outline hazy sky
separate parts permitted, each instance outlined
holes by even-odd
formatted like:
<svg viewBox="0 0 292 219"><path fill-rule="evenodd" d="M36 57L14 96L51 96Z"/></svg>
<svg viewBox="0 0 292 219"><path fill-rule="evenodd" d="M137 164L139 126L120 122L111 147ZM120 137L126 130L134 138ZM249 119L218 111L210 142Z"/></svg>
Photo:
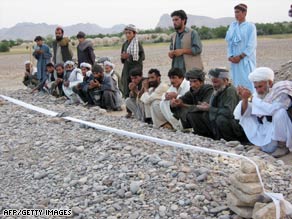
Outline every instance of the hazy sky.
<svg viewBox="0 0 292 219"><path fill-rule="evenodd" d="M124 24L133 23L139 28L145 29L150 28L154 28L159 20L160 16L165 13L169 14L173 11L179 9L185 10L188 14L208 16L216 18L223 17L233 17L233 7L239 3L244 3L248 5L248 15L247 19L254 22L265 22L288 21L292 21L288 15L288 11L292 2L291 0L220 0L145 0L141 1L137 0L51 0L47 1L33 0L2 0L0 10L0 28L7 27L11 27L17 23L22 22L27 22L57 24L64 26L79 23L95 23L103 27L110 27L116 24Z"/></svg>

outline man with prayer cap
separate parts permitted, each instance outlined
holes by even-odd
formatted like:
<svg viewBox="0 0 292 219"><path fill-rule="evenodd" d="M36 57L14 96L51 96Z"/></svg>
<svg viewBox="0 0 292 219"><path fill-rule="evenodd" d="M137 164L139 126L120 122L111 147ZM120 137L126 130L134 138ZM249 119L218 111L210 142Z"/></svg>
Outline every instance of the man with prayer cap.
<svg viewBox="0 0 292 219"><path fill-rule="evenodd" d="M77 51L78 65L80 68L80 64L83 62L88 63L92 65L94 65L95 61L95 57L93 45L92 41L88 39L85 39L85 35L86 36L84 32L80 31L77 35L77 40L78 38L79 43L77 47Z"/></svg>
<svg viewBox="0 0 292 219"><path fill-rule="evenodd" d="M63 84L63 91L66 96L69 99L64 103L68 105L74 104L78 104L80 102L78 97L73 91L73 87L82 82L83 81L83 77L80 69L74 67L75 63L72 61L66 61L64 64L65 71L64 75Z"/></svg>
<svg viewBox="0 0 292 219"><path fill-rule="evenodd" d="M64 37L64 31L62 27L58 26L55 30L55 36L56 38L53 42L53 62L56 64L63 63L69 60L72 60L73 58L73 50L72 46L68 37Z"/></svg>
<svg viewBox="0 0 292 219"><path fill-rule="evenodd" d="M131 81L130 77L130 73L129 73L132 69L139 68L143 71L143 62L145 59L145 55L144 50L142 44L138 41L137 34L137 30L135 26L131 24L129 25L128 25L124 28L124 32L126 37L126 41L123 43L121 51L121 61L123 64L123 68L121 76L121 84L122 86L120 88L122 92L124 98L130 97L129 96L130 92L129 88L129 84Z"/></svg>
<svg viewBox="0 0 292 219"><path fill-rule="evenodd" d="M23 84L28 87L33 89L34 88L38 85L39 82L38 81L36 74L37 74L37 70L32 64L30 61L25 61L24 66L25 64L25 71L24 75Z"/></svg>
<svg viewBox="0 0 292 219"><path fill-rule="evenodd" d="M234 119L233 112L235 108L239 101L239 97L235 88L229 82L229 73L227 69L223 68L210 69L209 73L213 86L214 91L210 99L209 103L205 102L200 103L196 106L198 110L208 112L208 114L204 114L188 113L187 116L187 120L191 125L193 129L195 134L213 138L213 139L218 140L222 138L228 141L239 140L237 141L245 142L246 138L242 129L238 122Z"/></svg>
<svg viewBox="0 0 292 219"><path fill-rule="evenodd" d="M235 87L242 86L247 87L250 91L254 90L252 83L249 81L248 76L256 67L256 55L257 39L257 35L256 26L252 23L246 21L247 7L245 4L239 4L234 7L235 17L237 21L233 22L229 27L228 31L227 31L225 40L227 41L228 46L227 51L228 59L231 64L231 76L233 83Z"/></svg>
<svg viewBox="0 0 292 219"><path fill-rule="evenodd" d="M197 115L201 115L203 117L207 117L209 112L202 111L197 108L197 104L205 102L208 103L213 92L213 87L209 84L205 84L205 73L202 69L194 68L187 72L185 78L189 83L190 88L188 92L176 99L171 100L171 107L173 114L175 118L179 119L184 129L187 129L192 127L187 121L187 114L190 114L189 117Z"/></svg>
<svg viewBox="0 0 292 219"><path fill-rule="evenodd" d="M90 81L93 79L92 70L91 72L92 67L91 64L83 62L80 65L83 78L83 82L79 83L75 86L72 88L73 92L77 94L83 103L85 105L92 106L93 104L93 102L89 94L89 90L88 89Z"/></svg>
<svg viewBox="0 0 292 219"><path fill-rule="evenodd" d="M292 125L291 114L292 96L292 81L282 81L278 82L273 85L274 77L274 73L272 69L265 67L261 67L255 69L249 76L250 81L253 82L256 91L253 95L249 90L243 87L238 87L238 92L242 99L235 109L234 114L237 119L239 119L240 123L244 130L246 135L250 142L260 147L262 151L270 153L275 157L280 157L292 151Z"/></svg>
<svg viewBox="0 0 292 219"><path fill-rule="evenodd" d="M174 27L176 31L171 37L170 51L169 51L168 55L172 60L172 68L180 68L185 75L185 72L190 70L195 67L203 70L203 65L201 57L202 50L202 46L200 38L197 31L191 29L186 26L187 20L187 16L184 10L173 11L171 15Z"/></svg>
<svg viewBox="0 0 292 219"><path fill-rule="evenodd" d="M122 96L119 87L121 86L119 86L121 82L120 76L114 69L115 65L109 61L106 61L102 64L104 64L105 76L107 77L111 77L113 80L113 82L115 89L116 102L118 110L120 111L123 109L121 108L122 102Z"/></svg>
<svg viewBox="0 0 292 219"><path fill-rule="evenodd" d="M169 70L168 75L171 85L168 89L167 92L162 95L162 98L160 102L160 105L159 109L153 111L156 112L151 116L155 117L159 117L153 120L161 119L160 120L163 125L162 126L162 127L167 128L172 128L176 130L182 130L183 128L181 123L178 119L174 117L171 105L170 106L171 101L172 101L179 98L184 95L184 94L190 90L190 83L185 79L184 74L182 70L178 68L173 68Z"/></svg>

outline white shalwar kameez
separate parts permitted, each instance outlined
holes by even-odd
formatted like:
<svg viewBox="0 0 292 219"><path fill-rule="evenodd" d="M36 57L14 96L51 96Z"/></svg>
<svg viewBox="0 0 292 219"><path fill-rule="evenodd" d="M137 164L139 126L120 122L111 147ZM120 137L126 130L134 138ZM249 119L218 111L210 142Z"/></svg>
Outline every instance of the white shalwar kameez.
<svg viewBox="0 0 292 219"><path fill-rule="evenodd" d="M259 98L256 93L253 97L251 104L249 101L247 109L243 115L241 115L241 107L242 101L238 104L234 111L234 115L236 119L239 119L240 123L244 130L246 135L251 143L261 147L271 144L279 142L286 142L286 145L289 150L292 151L292 122L289 117L287 111L286 111L291 104L291 100L287 94L283 93L271 103L265 102L264 99ZM256 117L262 117L260 116L272 116L272 121L270 122L264 117L261 124Z"/></svg>

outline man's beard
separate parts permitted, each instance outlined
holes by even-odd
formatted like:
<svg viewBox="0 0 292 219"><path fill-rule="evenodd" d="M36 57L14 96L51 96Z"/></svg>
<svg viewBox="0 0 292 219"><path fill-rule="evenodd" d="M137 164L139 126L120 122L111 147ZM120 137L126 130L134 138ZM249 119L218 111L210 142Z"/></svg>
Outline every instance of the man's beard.
<svg viewBox="0 0 292 219"><path fill-rule="evenodd" d="M181 25L179 26L174 27L175 30L180 30L182 26Z"/></svg>
<svg viewBox="0 0 292 219"><path fill-rule="evenodd" d="M156 81L153 81L149 82L149 87L156 87L160 84Z"/></svg>
<svg viewBox="0 0 292 219"><path fill-rule="evenodd" d="M197 93L199 92L200 88L192 88L191 86L191 89L192 93L196 94Z"/></svg>
<svg viewBox="0 0 292 219"><path fill-rule="evenodd" d="M262 94L257 94L258 98L263 99L265 98L270 91L269 83L267 81L267 86L266 91Z"/></svg>
<svg viewBox="0 0 292 219"><path fill-rule="evenodd" d="M63 36L56 36L56 40L59 41L61 41L63 38Z"/></svg>
<svg viewBox="0 0 292 219"><path fill-rule="evenodd" d="M258 98L263 99L266 97L269 92L269 87L268 89L265 93L261 94L257 94Z"/></svg>
<svg viewBox="0 0 292 219"><path fill-rule="evenodd" d="M221 92L226 88L226 85L223 85L217 89L214 89L213 94L215 96L219 94Z"/></svg>

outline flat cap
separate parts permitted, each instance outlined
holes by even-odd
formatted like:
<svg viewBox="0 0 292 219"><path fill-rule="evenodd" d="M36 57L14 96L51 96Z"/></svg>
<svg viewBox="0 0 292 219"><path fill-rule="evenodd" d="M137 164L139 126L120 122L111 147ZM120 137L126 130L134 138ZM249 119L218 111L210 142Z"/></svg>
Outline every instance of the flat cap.
<svg viewBox="0 0 292 219"><path fill-rule="evenodd" d="M192 69L187 72L186 73L185 78L188 80L193 79L197 79L203 81L205 80L205 72L202 70L198 68L194 68Z"/></svg>
<svg viewBox="0 0 292 219"><path fill-rule="evenodd" d="M229 72L226 68L220 67L219 68L215 68L210 70L209 72L209 76L216 78L224 78L229 79Z"/></svg>

